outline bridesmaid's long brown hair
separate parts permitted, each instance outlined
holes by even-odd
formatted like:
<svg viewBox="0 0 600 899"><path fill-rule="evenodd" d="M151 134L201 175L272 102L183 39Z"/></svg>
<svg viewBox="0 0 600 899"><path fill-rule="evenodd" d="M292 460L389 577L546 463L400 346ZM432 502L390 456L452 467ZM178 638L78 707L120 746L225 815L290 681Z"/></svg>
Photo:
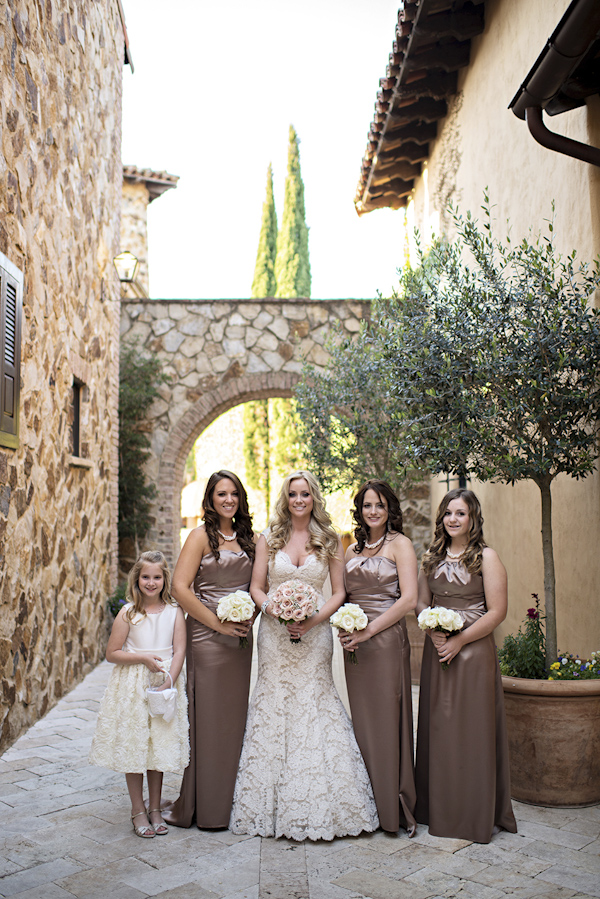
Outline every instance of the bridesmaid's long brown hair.
<svg viewBox="0 0 600 899"><path fill-rule="evenodd" d="M362 508L366 492L371 488L381 498L386 500L388 508L388 531L403 534L403 517L399 501L391 486L381 479L370 479L360 488L353 501L354 505L352 513L356 526L354 532L357 543L353 551L358 554L362 552L370 534L370 529L364 520Z"/></svg>
<svg viewBox="0 0 600 899"><path fill-rule="evenodd" d="M217 483L222 479L228 479L232 481L238 493L238 509L235 514L232 521L239 545L244 550L251 561L253 561L255 553L254 535L252 523L252 517L249 511L247 493L238 476L229 470L219 470L209 477L202 502L203 518L210 547L216 560L219 561L219 532L220 520L213 503L213 496Z"/></svg>
<svg viewBox="0 0 600 899"><path fill-rule="evenodd" d="M473 492L465 488L458 488L448 492L441 502L437 511L433 541L423 557L422 568L425 575L431 574L444 559L451 540L444 527L444 516L450 502L456 499L460 499L464 501L469 511L470 527L467 547L462 557L462 563L471 574L479 573L481 569L482 556L483 550L487 545L483 537L483 525L484 521L479 500Z"/></svg>

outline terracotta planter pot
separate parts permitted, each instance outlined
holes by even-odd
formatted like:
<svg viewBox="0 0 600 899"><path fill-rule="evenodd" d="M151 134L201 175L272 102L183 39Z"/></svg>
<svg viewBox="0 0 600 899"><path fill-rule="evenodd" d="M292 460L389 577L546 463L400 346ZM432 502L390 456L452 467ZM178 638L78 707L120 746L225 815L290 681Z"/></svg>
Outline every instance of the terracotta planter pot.
<svg viewBox="0 0 600 899"><path fill-rule="evenodd" d="M573 807L600 803L600 680L578 681L549 681L502 677L509 739L511 774L511 794L514 799L535 805L558 807Z"/></svg>

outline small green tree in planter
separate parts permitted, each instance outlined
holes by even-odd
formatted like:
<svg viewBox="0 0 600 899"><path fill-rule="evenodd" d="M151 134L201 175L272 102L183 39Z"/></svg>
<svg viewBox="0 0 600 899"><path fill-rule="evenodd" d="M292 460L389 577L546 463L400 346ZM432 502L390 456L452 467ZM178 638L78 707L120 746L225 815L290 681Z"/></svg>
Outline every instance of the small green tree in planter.
<svg viewBox="0 0 600 899"><path fill-rule="evenodd" d="M417 271L405 273L399 295L385 302L380 312L381 326L388 334L384 352L390 369L391 409L400 408L399 433L411 444L417 461L435 471L448 471L511 484L521 480L533 480L540 488L546 637L546 673L557 657L556 616L551 484L560 473L579 479L591 473L599 454L600 394L600 314L589 302L600 283L599 261L591 267L576 262L576 252L564 258L553 245L553 225L549 222L549 236L502 242L493 237L490 204L485 196L483 228L472 216L452 212L459 240L435 247Z"/></svg>

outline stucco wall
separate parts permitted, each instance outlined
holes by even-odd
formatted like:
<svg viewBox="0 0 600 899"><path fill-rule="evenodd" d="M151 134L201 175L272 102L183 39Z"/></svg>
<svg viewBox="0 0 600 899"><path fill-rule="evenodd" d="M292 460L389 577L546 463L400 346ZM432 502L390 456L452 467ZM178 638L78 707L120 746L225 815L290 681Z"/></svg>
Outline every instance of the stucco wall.
<svg viewBox="0 0 600 899"><path fill-rule="evenodd" d="M20 432L18 449L0 448L0 557L2 568L0 596L0 747L5 747L41 715L102 656L106 637L105 602L116 574L118 329L119 287L111 260L118 253L122 172L120 151L123 33L116 0L80 0L76 3L40 3L33 0L13 0L1 5L0 58L3 86L0 102L0 251L24 272ZM81 461L71 459L72 389L74 376L82 382Z"/></svg>
<svg viewBox="0 0 600 899"><path fill-rule="evenodd" d="M129 251L137 257L139 266L135 279L147 295L149 292L148 255L147 210L149 199L148 189L144 183L132 183L124 181L122 189L121 251Z"/></svg>
<svg viewBox="0 0 600 899"><path fill-rule="evenodd" d="M439 126L425 175L419 181L407 218L426 234L432 231L452 233L445 207L450 200L478 215L486 185L495 208L497 235L503 238L510 218L512 238L518 239L529 231L544 231L555 199L555 237L558 248L565 253L576 247L580 258L591 260L600 251L600 171L594 167L543 148L532 139L525 124L506 108L566 9L568 0L492 0L486 3L486 25L484 33L472 42L471 65L460 74L458 95L452 102L450 115ZM600 581L600 478L597 474L579 482L561 477L553 485L553 522L557 585L558 644L561 650L585 654L600 649L600 620L597 614L597 586ZM509 615L497 636L517 629L534 591L543 597L543 581L539 490L534 484L524 483L514 486L473 484L483 504L486 539L501 555L509 571ZM585 108L546 119L549 128L580 141L600 145L600 102L594 97ZM432 506L434 512L446 486L433 485Z"/></svg>

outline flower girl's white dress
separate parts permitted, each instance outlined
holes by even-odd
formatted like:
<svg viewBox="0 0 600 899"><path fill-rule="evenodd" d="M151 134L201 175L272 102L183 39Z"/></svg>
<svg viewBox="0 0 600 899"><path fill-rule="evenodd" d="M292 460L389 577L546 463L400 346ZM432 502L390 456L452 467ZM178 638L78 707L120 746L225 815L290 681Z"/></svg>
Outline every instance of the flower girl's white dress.
<svg viewBox="0 0 600 899"><path fill-rule="evenodd" d="M185 668L180 674L175 684L178 693L176 716L168 723L161 717L150 717L146 692L149 686L158 686L165 681L164 674L152 674L143 663L129 665L115 664L100 706L99 715L89 757L89 763L125 773L143 773L148 770L181 773L189 763L189 749ZM152 653L163 660L164 669L169 670L172 658L173 638L177 606L167 604L160 613L134 616L123 650L133 653Z"/></svg>
<svg viewBox="0 0 600 899"><path fill-rule="evenodd" d="M250 704L229 829L235 833L317 840L375 830L379 823L369 778L354 736L351 723L334 686L332 675L333 632L328 622L315 626L297 644L291 643L286 626L269 616L262 616L258 639L258 679ZM315 588L319 594L319 607L323 606L322 588L328 573L328 565L311 554L301 567L294 566L285 552L279 551L269 564L270 594L284 581L297 579Z"/></svg>

